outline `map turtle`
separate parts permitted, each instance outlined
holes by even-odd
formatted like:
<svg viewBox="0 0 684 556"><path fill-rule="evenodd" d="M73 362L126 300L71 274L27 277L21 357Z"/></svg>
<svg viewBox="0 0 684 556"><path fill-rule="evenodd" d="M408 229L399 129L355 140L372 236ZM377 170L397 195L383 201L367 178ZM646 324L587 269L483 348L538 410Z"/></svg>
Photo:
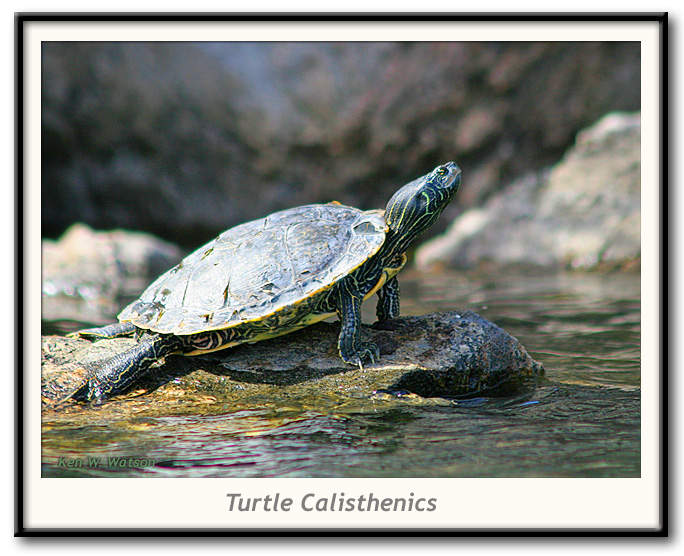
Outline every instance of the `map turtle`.
<svg viewBox="0 0 684 556"><path fill-rule="evenodd" d="M432 225L459 188L461 170L454 162L448 162L402 187L392 196L384 210L363 210L335 203L306 205L281 211L229 229L192 253L153 282L140 297L122 310L116 324L78 331L80 336L92 339L136 335L137 345L115 356L92 364L86 378L68 397L80 401L100 402L129 388L159 359L171 354L200 355L246 343L253 343L289 333L336 315L341 322L338 343L339 354L343 362L362 366L364 361L375 362L379 357L378 346L361 338L361 303L374 294L378 295L376 314L380 321L399 317L399 289L396 276L406 263L406 251L418 236Z"/></svg>

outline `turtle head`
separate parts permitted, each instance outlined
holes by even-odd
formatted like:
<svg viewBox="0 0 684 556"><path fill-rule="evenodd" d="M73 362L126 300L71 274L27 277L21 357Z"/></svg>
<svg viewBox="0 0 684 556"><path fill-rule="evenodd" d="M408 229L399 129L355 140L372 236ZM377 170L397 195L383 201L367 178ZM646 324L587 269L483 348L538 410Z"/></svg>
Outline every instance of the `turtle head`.
<svg viewBox="0 0 684 556"><path fill-rule="evenodd" d="M449 162L439 166L429 173L405 185L394 194L388 203L385 212L385 219L394 237L395 248L396 252L404 252L416 237L429 228L437 219L457 191L461 181L461 170L454 162Z"/></svg>

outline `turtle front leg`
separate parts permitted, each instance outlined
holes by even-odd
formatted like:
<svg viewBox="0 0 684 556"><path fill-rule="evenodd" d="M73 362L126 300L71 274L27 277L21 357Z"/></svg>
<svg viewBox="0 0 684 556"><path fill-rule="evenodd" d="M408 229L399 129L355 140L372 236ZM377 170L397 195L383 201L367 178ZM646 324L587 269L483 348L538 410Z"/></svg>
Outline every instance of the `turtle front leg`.
<svg viewBox="0 0 684 556"><path fill-rule="evenodd" d="M375 343L368 341L361 341L360 335L361 327L361 304L363 299L354 280L346 279L340 284L338 292L338 306L337 311L341 324L341 328L338 340L338 348L341 359L346 363L358 365L363 370L363 361L366 357L373 364L379 357L379 349Z"/></svg>
<svg viewBox="0 0 684 556"><path fill-rule="evenodd" d="M392 277L377 291L378 301L376 308L376 314L379 322L385 321L391 319L397 318L400 314L399 285L396 277Z"/></svg>

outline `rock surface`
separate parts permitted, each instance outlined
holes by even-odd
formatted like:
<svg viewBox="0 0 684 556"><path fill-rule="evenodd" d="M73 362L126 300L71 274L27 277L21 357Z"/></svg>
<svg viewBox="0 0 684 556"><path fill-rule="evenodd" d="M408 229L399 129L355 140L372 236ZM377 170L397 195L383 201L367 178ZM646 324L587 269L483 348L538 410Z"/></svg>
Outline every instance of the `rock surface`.
<svg viewBox="0 0 684 556"><path fill-rule="evenodd" d="M515 182L487 202L483 207L467 211L454 221L444 235L434 238L419 248L416 254L416 264L423 269L433 263L446 263L452 266L469 267L487 261L503 264L562 266L574 269L589 269L638 268L640 256L640 195L641 191L640 160L640 113L614 113L606 116L594 125L578 134L577 141L560 162L548 171L528 175Z"/></svg>
<svg viewBox="0 0 684 556"><path fill-rule="evenodd" d="M209 397L215 401L238 401L250 396L270 395L275 403L286 403L288 397L340 395L367 398L380 391L398 395L410 393L426 397L457 397L511 392L543 375L543 366L532 359L517 339L475 313L469 311L462 313L436 313L420 317L403 317L371 327L365 325L363 334L377 342L381 352L381 362L360 369L342 364L337 353L338 323L319 323L297 333L252 345L245 345L203 357L170 356L139 384L148 391L144 398L150 411L172 414L190 407ZM132 345L133 339L104 340L93 343L82 339L48 336L43 338L42 358L42 391L46 410L59 411L53 405L80 384L89 362L107 357ZM142 399L131 391L112 400ZM90 407L70 402L63 402L68 406Z"/></svg>
<svg viewBox="0 0 684 556"><path fill-rule="evenodd" d="M121 231L97 232L82 224L75 224L58 241L42 240L42 318L47 321L66 320L96 324L104 324L111 321L120 308L123 302L138 294L154 278L178 262L182 257L182 251L175 246L147 234Z"/></svg>
<svg viewBox="0 0 684 556"><path fill-rule="evenodd" d="M640 53L638 43L592 42L438 43L77 43L44 43L42 53L43 234L55 238L75 221L103 229L118 227L148 231L187 247L198 246L224 229L280 209L313 202L338 201L365 209L383 207L396 188L448 160L456 160L464 170L464 188L438 224L444 226L463 207L472 207L515 178L556 162L579 130L611 110L637 110L640 104Z"/></svg>

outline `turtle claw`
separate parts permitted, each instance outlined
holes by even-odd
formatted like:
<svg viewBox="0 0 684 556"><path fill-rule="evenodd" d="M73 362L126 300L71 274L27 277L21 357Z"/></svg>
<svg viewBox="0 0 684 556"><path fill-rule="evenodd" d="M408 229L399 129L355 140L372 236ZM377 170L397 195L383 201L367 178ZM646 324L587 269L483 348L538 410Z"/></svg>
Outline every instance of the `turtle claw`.
<svg viewBox="0 0 684 556"><path fill-rule="evenodd" d="M363 363L363 359L368 359L371 365L376 364L374 363L380 359L380 352L378 346L372 342L360 342L358 345L354 354L347 357L341 354L343 360L346 363L357 365L362 372L364 370Z"/></svg>
<svg viewBox="0 0 684 556"><path fill-rule="evenodd" d="M93 405L101 405L105 399L99 382L96 378L91 376L85 379L81 385L67 397L79 402L90 403Z"/></svg>

